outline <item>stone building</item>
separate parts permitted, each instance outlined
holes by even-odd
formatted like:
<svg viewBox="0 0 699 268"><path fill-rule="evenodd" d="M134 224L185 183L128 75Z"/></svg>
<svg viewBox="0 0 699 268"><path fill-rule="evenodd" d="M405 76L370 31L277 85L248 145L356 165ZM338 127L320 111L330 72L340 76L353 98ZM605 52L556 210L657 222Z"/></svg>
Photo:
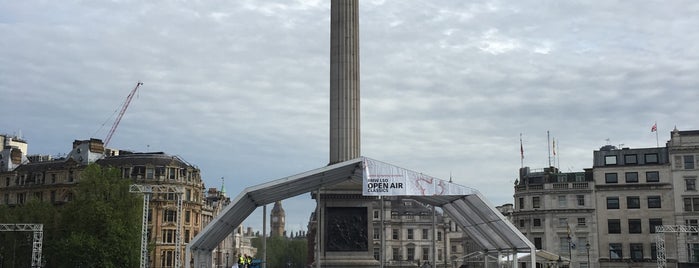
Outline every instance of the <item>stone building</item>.
<svg viewBox="0 0 699 268"><path fill-rule="evenodd" d="M57 205L73 200L75 187L80 181L81 172L92 162L105 167L114 167L121 171L122 178L131 180L136 184L152 184L180 186L184 188L181 219L182 252L186 244L204 228L230 201L223 191L219 192L214 188L206 193L199 169L180 158L160 152L138 153L104 148L102 141L98 139L76 140L70 153L62 157L53 158L46 155L35 155L27 156L27 142L4 135L0 139L3 144L0 161L5 160L0 171L0 205L14 206L23 204L32 198ZM152 194L148 214L148 241L154 245L149 257L149 267L174 267L174 258L178 212L175 194ZM221 252L236 252L230 245L239 245L234 239L243 237L231 235L222 245L227 248ZM182 253L182 264L186 262Z"/></svg>
<svg viewBox="0 0 699 268"><path fill-rule="evenodd" d="M572 261L574 267L588 267L586 245L594 242L594 233L598 230L593 216L595 207L593 190L594 184L592 171L564 173L553 167L535 170L523 166L520 170L519 179L515 182L514 207L512 214L512 222L537 248L553 252Z"/></svg>
<svg viewBox="0 0 699 268"><path fill-rule="evenodd" d="M635 263L634 267L658 267L655 261L656 251L656 245L653 239L656 225L671 224L675 208L672 191L673 185L671 179L666 148L647 148L637 149L623 148L619 149L608 145L594 152L593 165L595 184L595 196L597 205L595 217L598 223L598 237L597 244L599 260L599 267L619 267L628 263ZM674 247L668 249L668 257L676 259Z"/></svg>
<svg viewBox="0 0 699 268"><path fill-rule="evenodd" d="M376 260L380 261L382 248L383 250L384 267L419 267L426 262L434 265L436 263L441 267L450 262L448 257L449 253L445 249L451 248L445 234L452 230L453 226L448 223L448 219L442 215L439 211L435 211L436 217L433 224L433 211L431 207L409 198L399 197L383 197L383 211L380 199L372 203L371 214L374 228L371 243L373 255ZM381 237L383 233L385 243L381 243ZM383 216L383 229L381 233L381 222ZM433 233L433 226L437 228Z"/></svg>
<svg viewBox="0 0 699 268"><path fill-rule="evenodd" d="M553 252L563 257L563 264L569 266L567 256L571 261L573 267L657 267L658 251L662 251L668 267L682 267L699 264L699 234L693 232L665 234L656 233L656 226L666 225L699 227L699 194L695 183L699 175L699 130L681 131L674 129L665 147L641 148L618 148L609 144L593 152L593 168L578 173L563 173L552 167L541 170L520 169L520 177L515 186L515 210L513 214L513 222L538 248ZM663 246L659 247L656 241L659 236L664 238Z"/></svg>
<svg viewBox="0 0 699 268"><path fill-rule="evenodd" d="M681 131L674 129L671 134L671 140L667 142L668 158L671 164L670 167L673 189L675 213L674 222L664 223L665 224L671 224L691 226L699 226L699 192L697 189L697 179L699 176L699 130L685 131ZM669 234L665 236L667 241L665 244L671 243L673 237L678 239L677 244L680 247L676 250L678 260L694 263L699 263L699 233L683 233L674 235ZM668 254L668 260L672 256Z"/></svg>

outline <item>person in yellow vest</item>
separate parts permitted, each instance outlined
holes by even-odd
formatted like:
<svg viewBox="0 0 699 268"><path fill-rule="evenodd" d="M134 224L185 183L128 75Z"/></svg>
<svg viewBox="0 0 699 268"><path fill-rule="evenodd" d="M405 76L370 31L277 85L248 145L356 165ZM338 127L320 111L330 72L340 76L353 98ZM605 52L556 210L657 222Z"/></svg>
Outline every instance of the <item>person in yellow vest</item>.
<svg viewBox="0 0 699 268"><path fill-rule="evenodd" d="M248 268L251 267L252 263L252 257L247 255L246 256L246 266L244 267Z"/></svg>
<svg viewBox="0 0 699 268"><path fill-rule="evenodd" d="M238 254L238 260L237 258L238 267L240 268L244 268L245 266L245 257L240 254Z"/></svg>

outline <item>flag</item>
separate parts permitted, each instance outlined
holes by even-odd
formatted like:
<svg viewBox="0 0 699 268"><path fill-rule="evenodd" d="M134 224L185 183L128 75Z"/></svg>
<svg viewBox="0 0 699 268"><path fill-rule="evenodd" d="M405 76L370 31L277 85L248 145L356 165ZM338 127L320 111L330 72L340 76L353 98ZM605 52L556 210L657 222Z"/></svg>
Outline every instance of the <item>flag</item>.
<svg viewBox="0 0 699 268"><path fill-rule="evenodd" d="M555 157L556 153L556 148L555 137L552 142L553 142L553 154Z"/></svg>
<svg viewBox="0 0 699 268"><path fill-rule="evenodd" d="M656 132L657 130L657 122L655 123L654 124L651 128L651 132Z"/></svg>
<svg viewBox="0 0 699 268"><path fill-rule="evenodd" d="M523 159L524 158L523 151L522 136L520 132L520 147L521 159Z"/></svg>

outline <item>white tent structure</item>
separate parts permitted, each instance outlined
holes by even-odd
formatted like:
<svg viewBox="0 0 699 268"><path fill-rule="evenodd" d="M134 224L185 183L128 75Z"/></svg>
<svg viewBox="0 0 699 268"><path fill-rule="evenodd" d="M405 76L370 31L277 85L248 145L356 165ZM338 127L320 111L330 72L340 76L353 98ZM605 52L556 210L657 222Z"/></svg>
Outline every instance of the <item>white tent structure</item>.
<svg viewBox="0 0 699 268"><path fill-rule="evenodd" d="M372 159L364 157L354 159L316 169L247 188L242 192L187 245L185 267L212 267L212 252L226 236L238 226L258 207L296 196L332 186L340 183L355 182L360 185L365 177L367 162L379 162ZM534 245L520 232L476 190L454 184L448 183L450 187L459 187L461 195L434 195L412 196L410 197L423 203L439 207L481 247L482 251L498 255L536 252ZM535 267L536 254L531 254L531 267ZM410 171L394 166L382 163L395 170Z"/></svg>

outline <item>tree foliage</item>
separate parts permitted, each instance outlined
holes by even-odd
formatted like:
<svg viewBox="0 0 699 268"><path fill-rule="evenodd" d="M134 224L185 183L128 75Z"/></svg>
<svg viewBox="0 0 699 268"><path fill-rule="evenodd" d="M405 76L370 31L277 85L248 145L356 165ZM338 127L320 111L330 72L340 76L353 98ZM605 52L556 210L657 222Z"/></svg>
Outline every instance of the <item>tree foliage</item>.
<svg viewBox="0 0 699 268"><path fill-rule="evenodd" d="M24 205L11 208L0 206L0 223L44 223L43 257L46 261L46 267L137 267L140 259L140 237L141 199L136 195L128 192L130 181L121 179L118 170L113 168L103 168L94 164L88 166L81 174L80 182L75 190L76 199L60 207L54 206L45 202L31 201ZM16 247L13 260L18 267L29 267L31 258L31 241L26 250L23 246ZM7 241L5 245L12 243L23 245L27 243L21 236L31 236L31 232L23 234L19 233L0 234L0 240ZM0 247L0 252L4 257L4 265L12 265L8 258L8 247Z"/></svg>
<svg viewBox="0 0 699 268"><path fill-rule="evenodd" d="M275 237L268 237L266 245L267 247L267 267L280 267L278 268L287 267L306 267L307 255L307 241L304 239L291 239L283 237L273 236ZM255 258L261 259L263 250L261 240L261 236L252 240L252 245L258 249L257 254Z"/></svg>

